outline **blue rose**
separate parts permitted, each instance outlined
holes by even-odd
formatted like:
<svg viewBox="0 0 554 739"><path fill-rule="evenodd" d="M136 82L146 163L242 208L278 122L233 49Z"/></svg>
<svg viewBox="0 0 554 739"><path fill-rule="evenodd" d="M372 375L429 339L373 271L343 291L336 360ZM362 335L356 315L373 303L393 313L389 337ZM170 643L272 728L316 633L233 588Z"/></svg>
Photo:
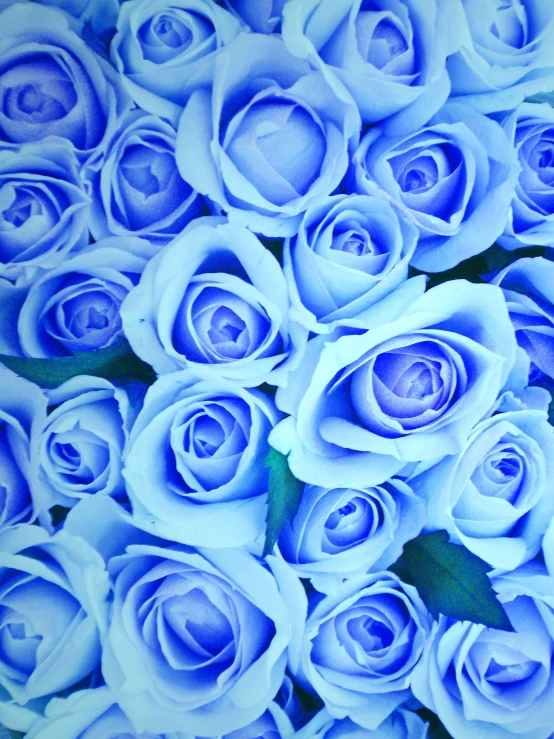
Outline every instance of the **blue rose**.
<svg viewBox="0 0 554 739"><path fill-rule="evenodd" d="M119 309L124 299L138 281L148 259L155 253L156 249L146 241L133 237L112 237L92 245L57 268L43 272L29 289L0 282L0 297L5 301L6 309L14 314L13 322L0 328L0 351L19 356L42 357L63 356L110 346L116 343L122 335L122 324Z"/></svg>
<svg viewBox="0 0 554 739"><path fill-rule="evenodd" d="M554 674L552 670L554 605L554 580L538 562L527 564L513 572L493 580L493 585L514 629L514 633L497 630L467 621L461 622L442 615L432 641L415 671L412 687L415 696L426 706L436 713L450 734L456 739L514 739L548 739L552 734L552 702L554 698Z"/></svg>
<svg viewBox="0 0 554 739"><path fill-rule="evenodd" d="M29 481L31 458L34 454L37 430L46 419L46 397L36 385L16 375L0 364L0 384L2 388L0 395L0 528L32 520L36 515L37 511L30 494Z"/></svg>
<svg viewBox="0 0 554 739"><path fill-rule="evenodd" d="M70 140L79 156L86 158L112 132L119 116L131 103L121 85L117 74L110 64L92 51L79 36L81 24L70 16L60 11L33 3L25 4L16 3L0 14L0 136L5 143L20 144L41 140L50 135L60 136Z"/></svg>
<svg viewBox="0 0 554 739"><path fill-rule="evenodd" d="M347 88L357 103L364 124L387 120L388 129L397 132L418 129L445 103L450 91L450 84L445 64L447 55L459 47L451 22L451 12L445 0L430 0L423 6L415 0L348 0L338 3L333 0L298 0L287 4L284 11L283 38L289 50L296 55L308 59L324 72L336 75Z"/></svg>
<svg viewBox="0 0 554 739"><path fill-rule="evenodd" d="M119 11L119 0L1 0L0 5L1 9L17 2L22 3L32 2L60 9L80 20L84 23L83 36L89 44L93 38L100 47L102 41L107 42L113 34ZM92 35L86 35L89 27ZM100 38L100 43L94 37ZM94 43L90 44L95 48Z"/></svg>
<svg viewBox="0 0 554 739"><path fill-rule="evenodd" d="M264 564L242 549L202 550L176 545L166 547L135 545L127 548L127 554L110 560L109 569L115 580L114 602L102 660L103 675L137 733L177 731L185 727L191 734L204 737L228 733L248 725L266 711L283 680L287 657L286 651L294 634L289 610L302 608L303 590L298 580L283 562L270 556Z"/></svg>
<svg viewBox="0 0 554 739"><path fill-rule="evenodd" d="M168 739L198 739L187 731L167 732L162 734L148 732L137 735L128 719L116 702L109 688L104 686L91 690L84 690L76 692L67 698L53 698L45 709L45 715L34 723L26 736L27 739L46 739L55 736L65 739L83 739L94 736L103 739ZM212 739L286 739L293 736L294 732L284 712L273 702L265 714L247 727Z"/></svg>
<svg viewBox="0 0 554 739"><path fill-rule="evenodd" d="M554 431L544 412L524 410L498 414L476 425L460 453L446 457L436 465L411 479L410 483L418 494L427 500L428 530L447 529L452 540L463 545L492 566L506 570L514 569L537 554L548 523L554 514L554 499L550 488L554 473Z"/></svg>
<svg viewBox="0 0 554 739"><path fill-rule="evenodd" d="M191 220L199 215L202 208L201 200L188 184L180 176L175 160L175 146L176 132L170 124L156 116L148 115L139 110L130 111L122 120L120 127L106 146L85 168L84 176L88 182L92 199L92 206L90 226L92 234L97 240L110 235L133 235L144 238L155 244L165 244L182 231Z"/></svg>
<svg viewBox="0 0 554 739"><path fill-rule="evenodd" d="M277 385L286 383L289 371L297 366L307 331L288 319L289 304L286 282L278 262L253 234L242 226L227 223L222 219L209 217L192 222L182 235L161 250L147 266L139 284L129 295L121 309L125 334L136 353L152 365L159 375L188 367L252 387L266 381Z"/></svg>
<svg viewBox="0 0 554 739"><path fill-rule="evenodd" d="M275 33L279 31L282 19L283 9L287 0L224 0L226 7L240 18L254 31L258 33Z"/></svg>
<svg viewBox="0 0 554 739"><path fill-rule="evenodd" d="M457 0L451 7L451 21L461 42L459 50L447 59L447 67L451 81L453 97L484 113L513 109L528 95L552 88L552 76L554 72L554 49L550 41L554 28L554 6L546 0Z"/></svg>
<svg viewBox="0 0 554 739"><path fill-rule="evenodd" d="M508 266L492 279L491 283L501 286L505 296L518 343L525 353L531 381L546 375L554 379L554 263L538 257L520 259Z"/></svg>
<svg viewBox="0 0 554 739"><path fill-rule="evenodd" d="M176 123L181 110L193 90L210 82L213 76L215 60L223 47L239 33L241 24L233 15L210 0L129 0L122 3L117 26L117 32L112 41L110 51L125 86L131 96L141 108Z"/></svg>
<svg viewBox="0 0 554 739"><path fill-rule="evenodd" d="M183 178L199 192L209 197L229 218L267 236L290 236L296 234L303 211L337 188L347 170L351 149L357 145L360 126L358 113L349 95L338 81L328 81L321 72L313 71L308 62L289 55L280 37L242 33L217 56L212 89L202 87L193 92L179 121L177 140L177 162Z"/></svg>
<svg viewBox="0 0 554 739"><path fill-rule="evenodd" d="M83 739L94 736L104 739L171 739L190 739L190 735L179 732L172 732L163 734L153 733L141 733L139 737L133 730L131 723L117 704L113 695L105 685L98 688L78 691L66 698L53 698L46 707L44 715L32 724L30 731L26 735L26 739L47 739L54 736L66 739Z"/></svg>
<svg viewBox="0 0 554 739"><path fill-rule="evenodd" d="M424 653L431 629L432 618L414 588L401 582L397 576L388 572L380 572L346 580L337 590L336 595L313 599L305 625L304 635L297 654L292 651L291 666L305 688L316 693L324 700L327 711L335 718L348 718L366 729L376 729L401 704L409 698L414 669Z"/></svg>
<svg viewBox="0 0 554 739"><path fill-rule="evenodd" d="M291 316L311 331L318 333L326 333L341 325L371 319L374 313L373 307L389 296L387 311L393 301L398 304L401 314L406 299L413 299L424 291L424 283L418 280L404 285L395 296L390 295L406 281L409 262L413 255L418 235L417 229L383 198L359 195L336 195L322 200L307 210L301 223L297 237L285 241L283 256L284 273L288 283L291 300Z"/></svg>
<svg viewBox="0 0 554 739"><path fill-rule="evenodd" d="M6 530L0 536L0 580L2 584L0 599L0 614L2 650L0 656L0 721L14 713L18 707L32 707L34 700L69 688L90 674L100 662L101 652L100 639L107 625L109 581L101 556L85 541L62 530L51 537L41 527L23 524Z"/></svg>
<svg viewBox="0 0 554 739"><path fill-rule="evenodd" d="M419 228L419 241L411 264L419 269L432 272L449 269L465 259L486 250L504 231L519 172L518 157L500 125L465 105L449 104L430 120L426 128L411 135L387 136L380 126L369 129L353 159L353 185L357 191L389 197Z"/></svg>
<svg viewBox="0 0 554 739"><path fill-rule="evenodd" d="M71 250L78 250L88 244L89 199L80 180L78 164L68 143L61 141L57 143L25 145L18 151L0 149L0 276L13 281L29 280L25 272L33 271L33 267L53 267L60 263Z"/></svg>
<svg viewBox="0 0 554 739"><path fill-rule="evenodd" d="M346 578L373 570L383 570L398 559L406 542L416 537L421 531L425 522L424 502L413 494L411 488L400 479L392 479L381 486L365 489L336 488L331 490L315 486L306 486L297 512L291 524L286 526L278 541L280 553L301 578L309 578L318 590L327 592Z"/></svg>
<svg viewBox="0 0 554 739"><path fill-rule="evenodd" d="M414 712L399 708L379 725L378 729L372 730L365 729L348 719L337 720L333 718L326 709L322 709L312 720L297 733L295 739L427 739L427 725Z"/></svg>
<svg viewBox="0 0 554 739"><path fill-rule="evenodd" d="M513 112L503 118L502 125L518 154L521 169L507 224L503 233L497 240L502 247L509 250L536 245L554 246L554 111L550 105L545 104L541 105L523 103Z"/></svg>
<svg viewBox="0 0 554 739"><path fill-rule="evenodd" d="M37 434L32 487L35 499L43 510L59 505L69 508L76 504L79 499L94 495L111 495L119 499L125 496L125 487L122 475L123 461L129 432L136 414L125 391L104 379L86 376L78 376L47 392L51 412L37 428Z"/></svg>
<svg viewBox="0 0 554 739"><path fill-rule="evenodd" d="M239 546L255 540L264 531L268 488L268 469L262 464L269 450L267 435L280 417L271 398L255 390L247 391L228 382L184 371L163 376L148 390L143 407L133 427L124 472L135 520L153 523L153 530L160 536L187 544L215 547Z"/></svg>
<svg viewBox="0 0 554 739"><path fill-rule="evenodd" d="M343 336L330 343L323 335L311 340L299 370L291 375L287 388L279 389L276 397L278 408L292 415L277 426L271 434L270 443L285 454L290 451L289 462L293 475L306 482L327 487L365 487L383 482L399 471L407 462L436 459L462 450L473 426L491 410L515 360L516 340L502 293L496 286L473 284L459 279L434 287L406 309L402 317L360 334Z"/></svg>

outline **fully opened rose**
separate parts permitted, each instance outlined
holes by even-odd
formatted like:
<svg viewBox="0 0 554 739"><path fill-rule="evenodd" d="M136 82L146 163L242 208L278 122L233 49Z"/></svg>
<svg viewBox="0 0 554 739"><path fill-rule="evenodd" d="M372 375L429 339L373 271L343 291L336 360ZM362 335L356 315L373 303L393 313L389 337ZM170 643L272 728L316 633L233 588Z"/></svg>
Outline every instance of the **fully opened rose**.
<svg viewBox="0 0 554 739"><path fill-rule="evenodd" d="M37 267L53 267L62 262L69 252L78 251L88 243L89 228L88 223L90 201L79 178L77 162L69 145L56 144L24 146L17 152L5 148L0 154L0 275L11 281L29 281L25 271L35 272Z"/></svg>
<svg viewBox="0 0 554 739"><path fill-rule="evenodd" d="M85 172L85 177L94 194L93 200L94 206L91 215L91 230L97 240L110 235L132 235L146 238L155 244L165 244L177 235L192 219L200 214L202 207L201 200L188 184L180 177L175 160L175 144L176 132L169 123L134 109L121 122L121 126L104 151L90 162Z"/></svg>
<svg viewBox="0 0 554 739"><path fill-rule="evenodd" d="M397 131L416 128L426 122L448 97L451 84L446 69L446 56L456 49L456 36L451 34L448 3L432 0L423 8L411 0L392 2L385 0L349 0L337 4L329 0L300 0L285 6L284 14L283 37L290 52L315 62L324 72L334 74L345 84L358 106L364 123L373 123L386 119L389 127Z"/></svg>
<svg viewBox="0 0 554 739"><path fill-rule="evenodd" d="M89 48L79 36L82 26L78 21L56 9L28 4L15 3L1 13L0 22L0 84L2 99L2 109L0 113L0 131L4 142L14 145L39 141L49 136L59 136L70 141L79 157L85 158L97 148L116 124L117 117L130 106L130 101L117 75L110 64Z"/></svg>
<svg viewBox="0 0 554 739"><path fill-rule="evenodd" d="M253 234L243 227L214 218L194 221L185 232L150 261L138 286L132 291L122 307L124 330L134 350L161 374L180 369L197 367L215 377L230 379L246 386L267 382L283 385L291 369L295 369L304 346L307 332L288 318L289 302L285 279L278 263Z"/></svg>
<svg viewBox="0 0 554 739"><path fill-rule="evenodd" d="M436 459L459 450L471 429L491 408L487 403L497 396L506 381L515 357L515 337L501 292L494 286L478 286L459 281L454 292L443 285L430 290L410 307L401 319L357 335L346 335L326 344L321 336L312 340L307 347L305 368L311 367L311 373L296 373L285 389L277 391L277 407L291 415L280 423L270 436L271 445L288 454L291 470L301 479L316 485L335 485L362 486L380 483L401 470L407 462Z"/></svg>
<svg viewBox="0 0 554 739"><path fill-rule="evenodd" d="M297 668L302 681L321 696L329 713L336 718L349 718L366 729L376 729L408 696L413 671L421 657L430 631L431 619L415 590L402 584L395 576L388 573L377 573L347 581L334 596L328 596L316 602L306 622Z"/></svg>
<svg viewBox="0 0 554 739"><path fill-rule="evenodd" d="M185 725L189 731L205 736L245 726L264 712L282 682L286 663L286 650L291 638L292 626L286 602L272 571L241 549L197 552L189 547L170 546L166 548L136 545L127 554L112 560L111 571L116 583L113 612L103 656L103 674L137 731L174 731ZM277 577L290 578L277 561L274 566Z"/></svg>
<svg viewBox="0 0 554 739"><path fill-rule="evenodd" d="M137 283L147 261L156 250L151 244L135 237L112 237L101 241L54 269L41 271L32 285L16 290L7 285L0 285L0 294L4 292L7 305L17 316L17 329L5 326L0 329L0 340L6 353L34 357L62 356L78 352L107 347L115 344L122 335L122 323L120 309L124 299Z"/></svg>
<svg viewBox="0 0 554 739"><path fill-rule="evenodd" d="M269 450L267 439L269 432L281 417L272 400L258 391L243 389L225 381L185 371L162 376L149 390L142 410L133 426L123 473L136 519L154 523L154 529L160 536L185 543L214 547L240 546L256 539L263 531L267 501L268 471L262 463ZM158 463L154 467L150 461L153 454Z"/></svg>
<svg viewBox="0 0 554 739"><path fill-rule="evenodd" d="M487 248L501 234L507 221L510 203L514 195L519 168L514 152L504 132L497 123L477 113L468 106L449 104L440 110L423 129L410 135L387 135L387 130L379 126L369 129L353 159L352 187L358 192L388 196L404 213L412 218L419 230L418 244L412 263L416 268L432 272L448 269Z"/></svg>
<svg viewBox="0 0 554 739"><path fill-rule="evenodd" d="M0 739L438 739L554 739L554 569L554 4L549 0L0 0Z"/></svg>
<svg viewBox="0 0 554 739"><path fill-rule="evenodd" d="M289 236L296 233L303 212L323 196L331 194L339 185L347 169L351 148L356 145L360 127L359 116L352 100L340 82L329 81L322 73L314 71L307 62L293 57L278 37L255 34L241 34L219 54L216 60L212 87L202 87L192 94L180 119L177 143L177 161L182 175L196 190L210 198L229 218L267 236ZM234 66L233 59L244 59L244 65Z"/></svg>

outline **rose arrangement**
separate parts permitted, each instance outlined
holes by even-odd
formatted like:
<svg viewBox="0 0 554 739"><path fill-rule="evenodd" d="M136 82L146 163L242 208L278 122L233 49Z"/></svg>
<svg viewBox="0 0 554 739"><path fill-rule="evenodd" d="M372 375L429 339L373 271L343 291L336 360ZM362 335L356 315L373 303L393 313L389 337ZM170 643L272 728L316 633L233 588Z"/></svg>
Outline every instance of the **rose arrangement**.
<svg viewBox="0 0 554 739"><path fill-rule="evenodd" d="M544 0L35 0L0 0L0 738L48 739L552 739L554 730L554 110L554 5Z"/></svg>

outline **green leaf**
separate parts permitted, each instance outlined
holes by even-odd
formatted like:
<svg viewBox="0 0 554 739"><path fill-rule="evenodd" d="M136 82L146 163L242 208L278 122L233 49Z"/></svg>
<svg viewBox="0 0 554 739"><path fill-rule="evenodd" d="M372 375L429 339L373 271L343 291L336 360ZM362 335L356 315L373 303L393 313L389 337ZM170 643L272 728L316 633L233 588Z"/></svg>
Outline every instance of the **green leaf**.
<svg viewBox="0 0 554 739"><path fill-rule="evenodd" d="M449 733L436 715L428 709L424 708L419 710L416 712L420 717L421 719L429 724L427 739L453 739Z"/></svg>
<svg viewBox="0 0 554 739"><path fill-rule="evenodd" d="M403 580L416 587L421 598L435 618L441 613L459 620L482 624L492 628L514 632L513 628L501 604L498 600L487 575L492 568L464 547L450 542L446 531L439 531L420 536L406 544L402 555L396 563L389 568Z"/></svg>
<svg viewBox="0 0 554 739"><path fill-rule="evenodd" d="M268 510L266 520L266 536L263 557L271 552L286 524L292 521L298 509L304 487L304 483L296 479L290 471L288 464L287 457L271 448L264 461L264 466L269 467Z"/></svg>
<svg viewBox="0 0 554 739"><path fill-rule="evenodd" d="M115 346L88 352L77 353L70 356L47 358L21 358L4 355L0 355L0 362L17 374L45 388L55 388L73 377L80 375L90 375L121 382L138 380L147 384L152 384L156 378L153 369L134 354L126 341L122 340Z"/></svg>
<svg viewBox="0 0 554 739"><path fill-rule="evenodd" d="M265 247L269 250L281 265L283 264L283 243L284 243L282 239L261 239L261 241Z"/></svg>
<svg viewBox="0 0 554 739"><path fill-rule="evenodd" d="M525 102L536 103L548 103L552 106L554 106L554 92L541 92L534 95L530 96L525 99Z"/></svg>

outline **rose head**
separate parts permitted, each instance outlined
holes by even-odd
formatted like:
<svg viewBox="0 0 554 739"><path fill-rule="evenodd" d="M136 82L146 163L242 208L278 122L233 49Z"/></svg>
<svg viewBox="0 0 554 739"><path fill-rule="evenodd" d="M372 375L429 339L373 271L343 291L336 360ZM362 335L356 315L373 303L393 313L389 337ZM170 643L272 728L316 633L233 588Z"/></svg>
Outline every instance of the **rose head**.
<svg viewBox="0 0 554 739"><path fill-rule="evenodd" d="M51 537L41 527L24 524L4 531L0 536L0 634L2 645L0 660L0 694L2 702L11 700L20 706L32 699L54 693L70 687L91 673L100 661L100 636L107 624L109 583L102 559L84 540L61 531Z"/></svg>
<svg viewBox="0 0 554 739"><path fill-rule="evenodd" d="M390 136L379 126L369 129L354 157L352 170L353 188L359 192L389 197L419 229L419 239L411 264L419 269L434 272L451 268L463 260L487 249L504 230L519 171L516 153L500 125L464 105L448 104L433 117L425 128L408 136L402 135Z"/></svg>
<svg viewBox="0 0 554 739"><path fill-rule="evenodd" d="M445 66L446 56L459 46L449 24L449 8L443 0L432 0L423 7L415 0L342 0L298 0L287 4L284 11L283 38L288 49L298 56L307 58L328 74L336 75L347 88L356 102L364 123L373 123L387 119L387 125L396 131L413 130L424 124L445 101L450 91L450 84Z"/></svg>
<svg viewBox="0 0 554 739"><path fill-rule="evenodd" d="M37 429L36 457L33 461L34 469L33 491L37 501L43 501L41 507L47 509L59 505L69 508L76 504L79 499L94 495L111 495L117 498L125 497L125 489L122 474L123 460L128 434L135 415L132 409L126 392L104 379L86 376L78 376L64 383L56 389L48 391L50 412Z"/></svg>
<svg viewBox="0 0 554 739"><path fill-rule="evenodd" d="M102 42L108 43L115 29L119 10L119 0L16 0L21 3L33 2L60 9L84 23L82 33L88 44L95 48L101 48ZM87 34L89 26L92 34ZM9 0L4 5L11 4Z"/></svg>
<svg viewBox="0 0 554 739"><path fill-rule="evenodd" d="M442 615L432 641L415 671L412 688L417 699L437 714L448 731L454 736L482 739L512 739L547 739L552 734L552 703L554 696L554 676L552 672L552 656L554 652L554 585L543 566L534 562L493 580L493 585L514 629L514 633L497 630L467 621L461 622Z"/></svg>
<svg viewBox="0 0 554 739"><path fill-rule="evenodd" d="M160 251L147 267L139 284L124 302L121 313L126 337L137 354L152 365L159 375L185 368L198 369L215 377L230 379L246 386L258 385L263 382L283 385L290 370L295 368L307 332L295 323L288 321L289 303L285 279L277 261L255 236L244 227L226 223L222 219L209 217L193 221L182 235Z"/></svg>
<svg viewBox="0 0 554 739"><path fill-rule="evenodd" d="M175 545L165 548L137 544L128 548L126 554L111 560L110 569L115 580L115 595L111 621L104 649L102 668L106 680L136 731L176 731L185 726L191 734L201 736L220 735L247 725L263 714L283 681L286 659L285 651L291 639L292 627L285 599L290 588L294 587L294 600L303 595L303 590L285 564L270 556L265 565L241 549L201 550Z"/></svg>
<svg viewBox="0 0 554 739"><path fill-rule="evenodd" d="M87 166L85 173L93 199L90 230L97 240L110 235L133 235L144 238L155 244L165 244L182 231L189 221L199 215L202 207L201 200L188 184L180 177L175 160L175 144L176 132L170 124L156 116L148 115L138 110L133 110L122 118L120 127L105 147Z"/></svg>
<svg viewBox="0 0 554 739"><path fill-rule="evenodd" d="M46 739L53 736L64 737L64 739L83 739L96 735L105 739L191 739L190 735L179 732L161 733L135 733L129 720L117 704L109 688L102 686L95 689L80 690L65 698L53 697L44 710L44 716L35 722L26 736L30 739Z"/></svg>
<svg viewBox="0 0 554 739"><path fill-rule="evenodd" d="M125 86L131 96L141 108L176 123L180 112L191 93L197 88L210 82L213 76L215 60L222 47L229 43L239 32L241 24L233 15L210 0L130 0L121 5L117 26L117 32L112 41L110 51Z"/></svg>
<svg viewBox="0 0 554 739"><path fill-rule="evenodd" d="M120 307L125 297L138 281L147 261L156 250L146 241L133 237L111 237L93 245L55 269L44 271L31 287L20 308L17 323L19 348L14 352L20 356L43 357L65 356L78 352L88 351L114 345L122 335ZM11 327L3 327L0 331L4 333ZM12 299L16 302L19 295L14 295Z"/></svg>
<svg viewBox="0 0 554 739"><path fill-rule="evenodd" d="M351 98L339 82L329 82L322 73L313 70L307 62L289 55L280 37L242 33L217 56L212 89L202 88L193 92L180 119L177 138L177 162L183 178L199 192L209 197L229 218L267 236L291 236L297 232L302 213L311 205L337 188L346 172L352 147L356 147L360 126L359 118Z"/></svg>
<svg viewBox="0 0 554 739"><path fill-rule="evenodd" d="M307 210L300 225L298 236L286 241L283 255L284 271L291 297L291 315L312 332L325 333L341 325L370 318L373 307L389 296L406 281L409 262L413 255L418 236L418 230L383 198L359 195L338 195L323 199ZM403 304L405 290L413 290L418 283L411 282L411 286L400 289L397 295L389 300Z"/></svg>
<svg viewBox="0 0 554 739"><path fill-rule="evenodd" d="M343 488L331 489L306 485L298 510L291 524L286 526L279 540L279 551L300 577L311 579L318 589L327 592L328 588L344 578L374 570L384 569L399 558L403 545L421 532L425 519L423 502L413 494L409 486L400 480L392 479L381 486L360 490Z"/></svg>
<svg viewBox="0 0 554 739"><path fill-rule="evenodd" d="M508 250L537 245L554 246L554 111L550 105L542 105L521 103L516 110L503 118L502 125L517 152L521 169L510 211L509 218L503 234L498 239L498 243Z"/></svg>
<svg viewBox="0 0 554 739"><path fill-rule="evenodd" d="M484 113L514 109L526 96L551 88L550 80L554 70L554 49L550 41L554 27L554 6L542 0L457 0L451 6L451 21L461 42L461 48L447 60L447 68L451 81L453 97Z"/></svg>
<svg viewBox="0 0 554 739"><path fill-rule="evenodd" d="M29 491L29 478L31 458L35 456L35 442L37 430L46 419L46 398L38 387L0 365L0 381L2 389L0 396L0 528L33 520L37 512Z"/></svg>
<svg viewBox="0 0 554 739"><path fill-rule="evenodd" d="M529 365L529 375L531 382L546 375L554 379L554 265L551 261L538 257L517 260L500 272L491 282L501 287L505 296L518 343L527 356Z"/></svg>
<svg viewBox="0 0 554 739"><path fill-rule="evenodd" d="M414 588L404 584L392 573L383 572L345 580L335 594L316 601L306 622L299 658L298 673L304 686L322 698L329 713L339 719L349 718L366 729L375 729L402 703L409 697L413 670L422 656L431 630L432 619Z"/></svg>
<svg viewBox="0 0 554 739"><path fill-rule="evenodd" d="M62 261L69 251L78 250L88 244L89 199L80 180L78 165L71 147L67 142L23 146L17 151L0 148L0 275L13 281L25 279L25 271L37 267L54 267Z"/></svg>
<svg viewBox="0 0 554 739"><path fill-rule="evenodd" d="M16 3L2 12L0 19L0 134L3 141L16 145L41 140L50 135L59 136L70 140L79 156L85 159L109 135L118 118L129 106L129 100L110 64L94 53L79 36L81 24L70 16L58 10L41 6L35 3L23 4Z"/></svg>
<svg viewBox="0 0 554 739"><path fill-rule="evenodd" d="M187 731L167 732L162 734L147 732L136 733L127 717L117 704L109 688L104 686L91 690L83 690L75 692L67 698L53 698L46 707L44 717L36 721L26 736L30 739L46 739L55 735L62 736L66 739L86 739L95 735L104 739L199 739ZM278 739L292 737L294 732L284 712L273 702L264 714L250 725L237 731L218 736L212 739Z"/></svg>
<svg viewBox="0 0 554 739"><path fill-rule="evenodd" d="M478 285L459 280L434 287L406 309L402 317L364 333L344 336L326 344L321 336L310 341L300 369L290 377L288 387L277 390L277 406L292 416L281 422L270 435L270 444L284 453L290 452L289 464L294 475L307 482L328 487L365 487L381 483L395 474L409 461L431 460L460 451L471 429L492 407L507 378L514 361L516 346L514 333L501 291L496 286Z"/></svg>
<svg viewBox="0 0 554 739"><path fill-rule="evenodd" d="M271 399L256 390L248 391L228 382L185 371L161 376L147 392L144 405L133 427L124 473L136 520L155 521L154 529L161 536L188 544L215 547L240 546L251 541L264 532L269 470L262 464L269 450L268 435L280 416Z"/></svg>
<svg viewBox="0 0 554 739"><path fill-rule="evenodd" d="M446 457L428 470L410 480L416 493L427 500L428 527L431 530L447 529L453 541L460 543L492 566L507 570L514 569L537 554L540 548L542 537L554 512L554 500L550 488L554 470L554 431L542 411L523 410L510 413L500 413L476 425L460 453Z"/></svg>
<svg viewBox="0 0 554 739"><path fill-rule="evenodd" d="M403 708L399 708L379 725L378 729L370 730L363 728L349 719L334 719L326 709L322 709L315 717L296 734L296 739L426 739L428 725L421 720L418 715Z"/></svg>

